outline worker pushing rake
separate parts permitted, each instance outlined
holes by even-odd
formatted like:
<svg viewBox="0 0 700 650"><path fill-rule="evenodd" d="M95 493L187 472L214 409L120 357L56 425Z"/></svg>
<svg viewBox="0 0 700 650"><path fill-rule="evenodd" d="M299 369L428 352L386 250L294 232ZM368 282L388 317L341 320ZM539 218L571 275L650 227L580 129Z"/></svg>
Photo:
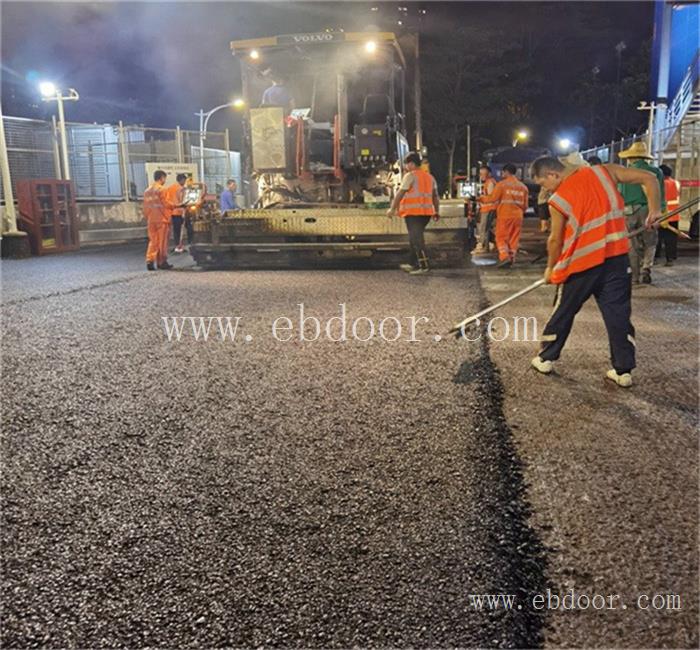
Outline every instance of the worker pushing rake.
<svg viewBox="0 0 700 650"><path fill-rule="evenodd" d="M632 287L629 257L630 238L643 230L652 228L690 206L694 201L662 216L660 190L657 178L647 171L611 164L592 167L567 168L557 158L544 156L536 160L532 167L532 175L537 183L553 193L549 201L551 217L551 230L547 245L547 266L543 278L501 302L466 319L454 326L450 332L463 335L466 327L487 313L545 284L557 285L553 311L543 331L541 349L531 364L539 373L550 374L554 363L559 357L571 330L576 314L591 296L595 297L607 330L610 347L612 367L605 376L624 388L632 385L631 373L635 366L635 331L631 321L631 299ZM625 223L624 202L617 188L617 184L638 184L643 187L648 201L649 209L644 228L628 233Z"/></svg>

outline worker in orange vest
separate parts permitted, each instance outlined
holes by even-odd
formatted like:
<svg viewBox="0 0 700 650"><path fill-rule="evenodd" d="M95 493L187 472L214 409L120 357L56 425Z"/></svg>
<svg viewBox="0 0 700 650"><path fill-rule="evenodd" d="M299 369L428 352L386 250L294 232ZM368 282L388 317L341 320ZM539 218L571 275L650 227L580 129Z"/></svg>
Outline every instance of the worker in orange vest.
<svg viewBox="0 0 700 650"><path fill-rule="evenodd" d="M176 182L165 188L166 196L168 203L178 207L173 207L170 214L170 228L173 232L176 251L179 245L181 230L185 216L185 208L179 206L183 199L183 189L188 178L187 174L181 173L176 175ZM166 248L166 257L167 255L167 249L169 242L169 232L165 242Z"/></svg>
<svg viewBox="0 0 700 650"><path fill-rule="evenodd" d="M407 155L404 162L404 167L406 171L399 190L394 198L391 206L387 212L387 217L392 217L398 212L399 217L404 219L408 232L411 251L410 263L400 265L401 269L413 275L426 274L429 270L429 263L424 238L424 231L432 217L436 222L439 218L439 199L436 180L432 175L421 168L421 156L414 152Z"/></svg>
<svg viewBox="0 0 700 650"><path fill-rule="evenodd" d="M520 238L525 210L528 206L528 188L516 178L517 168L511 163L507 163L502 170L502 180L496 184L494 190L491 194L479 197L480 204L496 204L496 241L499 257L499 268L510 268L514 262Z"/></svg>
<svg viewBox="0 0 700 650"><path fill-rule="evenodd" d="M678 229L679 225L680 215L676 215L668 220L660 223L659 236L655 256L658 258L661 254L662 246L665 250L666 262L665 266L672 266L677 258L677 242L678 238L677 234L669 229L668 224ZM672 177L673 173L672 169L667 165L664 164L659 167L664 176L664 184L667 207L667 211L672 211L680 207L680 182Z"/></svg>
<svg viewBox="0 0 700 650"><path fill-rule="evenodd" d="M168 269L173 267L167 263L167 240L164 254L163 238L168 235L171 208L169 207L164 186L167 174L164 170L156 170L154 174L154 182L144 191L143 206L144 215L147 221L148 235L148 245L146 255L146 264L149 271L156 270L156 265L160 269Z"/></svg>
<svg viewBox="0 0 700 650"><path fill-rule="evenodd" d="M538 356L532 360L533 367L543 374L550 373L564 346L576 315L590 296L595 297L607 330L613 367L605 375L621 387L632 386L631 372L635 366L635 332L631 320L631 298L632 286L629 254L630 246L624 212L624 199L617 189L616 184L641 184L647 194L649 211L645 225L648 229L661 214L661 199L658 181L652 173L640 169L610 164L591 167L565 167L557 158L545 156L537 159L532 166L532 176L536 183L553 193L549 201L551 229L547 245L548 259L544 280L557 286L554 310L542 333L542 345Z"/></svg>
<svg viewBox="0 0 700 650"><path fill-rule="evenodd" d="M493 224L496 218L496 213L497 205L494 203L479 202L479 225L478 242L472 253L476 255L488 252ZM496 181L492 176L490 167L484 163L479 170L479 179L481 183L480 196L488 196L494 192L496 185Z"/></svg>

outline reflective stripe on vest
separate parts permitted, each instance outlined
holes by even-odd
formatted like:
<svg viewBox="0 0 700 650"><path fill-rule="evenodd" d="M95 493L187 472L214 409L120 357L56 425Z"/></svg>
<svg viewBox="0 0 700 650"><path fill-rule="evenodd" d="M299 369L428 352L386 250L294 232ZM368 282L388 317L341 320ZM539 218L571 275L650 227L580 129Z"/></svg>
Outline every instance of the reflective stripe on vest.
<svg viewBox="0 0 700 650"><path fill-rule="evenodd" d="M163 201L162 191L161 186L151 185L144 191L143 200L143 210L147 221L160 223L168 220L168 212Z"/></svg>
<svg viewBox="0 0 700 650"><path fill-rule="evenodd" d="M413 182L411 187L402 198L399 205L399 217L414 216L432 216L435 211L432 198L433 196L433 177L427 172L420 170L415 170L410 172L413 176Z"/></svg>
<svg viewBox="0 0 700 650"><path fill-rule="evenodd" d="M522 219L526 208L528 191L526 186L513 176L501 180L499 184L501 190L500 193L501 198L498 200L497 219L507 220L512 219Z"/></svg>
<svg viewBox="0 0 700 650"><path fill-rule="evenodd" d="M596 166L588 168L583 168L574 173L576 177L569 177L574 183L567 193L566 180L562 189L567 195L568 199L557 192L549 200L553 207L566 216L565 237L561 254L553 269L552 282L556 284L565 282L571 274L581 272L602 264L606 258L626 254L629 250L628 235L624 215L624 202L607 171L603 167Z"/></svg>
<svg viewBox="0 0 700 650"><path fill-rule="evenodd" d="M493 177L489 177L483 182L481 190L481 196L486 196L493 193L496 183L495 179ZM482 214L484 214L496 210L498 203L480 203L480 210Z"/></svg>

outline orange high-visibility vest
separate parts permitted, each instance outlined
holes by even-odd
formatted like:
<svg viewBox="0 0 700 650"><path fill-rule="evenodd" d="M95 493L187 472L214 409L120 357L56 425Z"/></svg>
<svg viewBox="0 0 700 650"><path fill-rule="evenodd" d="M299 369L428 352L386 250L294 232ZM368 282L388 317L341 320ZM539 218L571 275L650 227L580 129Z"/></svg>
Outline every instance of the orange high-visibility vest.
<svg viewBox="0 0 700 650"><path fill-rule="evenodd" d="M482 203L493 203L496 205L497 219L505 220L512 219L522 219L528 206L528 188L514 176L510 176L498 182L490 195L481 198Z"/></svg>
<svg viewBox="0 0 700 650"><path fill-rule="evenodd" d="M415 216L432 216L435 212L433 201L433 189L435 185L435 181L432 175L419 169L410 172L413 176L413 182L411 187L401 199L398 212L400 217Z"/></svg>
<svg viewBox="0 0 700 650"><path fill-rule="evenodd" d="M143 198L143 208L144 214L149 224L158 224L170 222L170 211L166 206L166 201L164 195L165 191L161 185L152 184L145 190Z"/></svg>
<svg viewBox="0 0 700 650"><path fill-rule="evenodd" d="M549 200L549 205L561 213L566 221L562 251L554 267L551 277L552 284L560 284L566 281L571 274L578 273L602 264L608 258L628 253L630 248L624 215L624 201L609 173L604 166L594 166L580 168L565 179Z"/></svg>
<svg viewBox="0 0 700 650"><path fill-rule="evenodd" d="M489 176L483 183L481 189L480 197L486 197L494 192L496 182L493 177ZM486 214L497 209L497 204L484 201L480 202L480 211L482 214Z"/></svg>
<svg viewBox="0 0 700 650"><path fill-rule="evenodd" d="M171 205L167 207L178 205L181 203L181 199L183 188L179 183L175 182L169 186L164 190L167 203ZM183 216L184 212L183 208L171 208L171 216Z"/></svg>
<svg viewBox="0 0 700 650"><path fill-rule="evenodd" d="M665 195L668 211L671 211L680 207L680 182L667 176L664 180L665 190ZM667 220L671 223L679 221L681 215L677 215Z"/></svg>

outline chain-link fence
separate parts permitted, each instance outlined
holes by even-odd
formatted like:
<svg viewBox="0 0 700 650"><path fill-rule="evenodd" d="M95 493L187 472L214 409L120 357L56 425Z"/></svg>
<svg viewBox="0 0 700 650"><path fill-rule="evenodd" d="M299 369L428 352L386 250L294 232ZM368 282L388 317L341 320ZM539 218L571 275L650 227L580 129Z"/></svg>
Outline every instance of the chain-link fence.
<svg viewBox="0 0 700 650"><path fill-rule="evenodd" d="M70 173L79 200L112 201L140 199L149 183L146 173L145 163L191 163L196 165L198 174L203 160L204 180L210 192L220 191L228 178L235 178L242 188L240 154L230 151L228 132L208 132L200 153L199 132L176 129L164 129L136 126L66 123L66 135ZM11 177L15 194L17 181L24 179L61 178L60 135L56 123L13 117L3 117ZM0 180L0 199L5 199Z"/></svg>
<svg viewBox="0 0 700 650"><path fill-rule="evenodd" d="M3 122L4 126L8 160L15 189L17 180L24 178L55 178L59 175L57 142L54 135L54 128L51 122L19 118L4 118ZM0 190L2 190L2 179L0 179ZM4 199L4 192L0 195Z"/></svg>

